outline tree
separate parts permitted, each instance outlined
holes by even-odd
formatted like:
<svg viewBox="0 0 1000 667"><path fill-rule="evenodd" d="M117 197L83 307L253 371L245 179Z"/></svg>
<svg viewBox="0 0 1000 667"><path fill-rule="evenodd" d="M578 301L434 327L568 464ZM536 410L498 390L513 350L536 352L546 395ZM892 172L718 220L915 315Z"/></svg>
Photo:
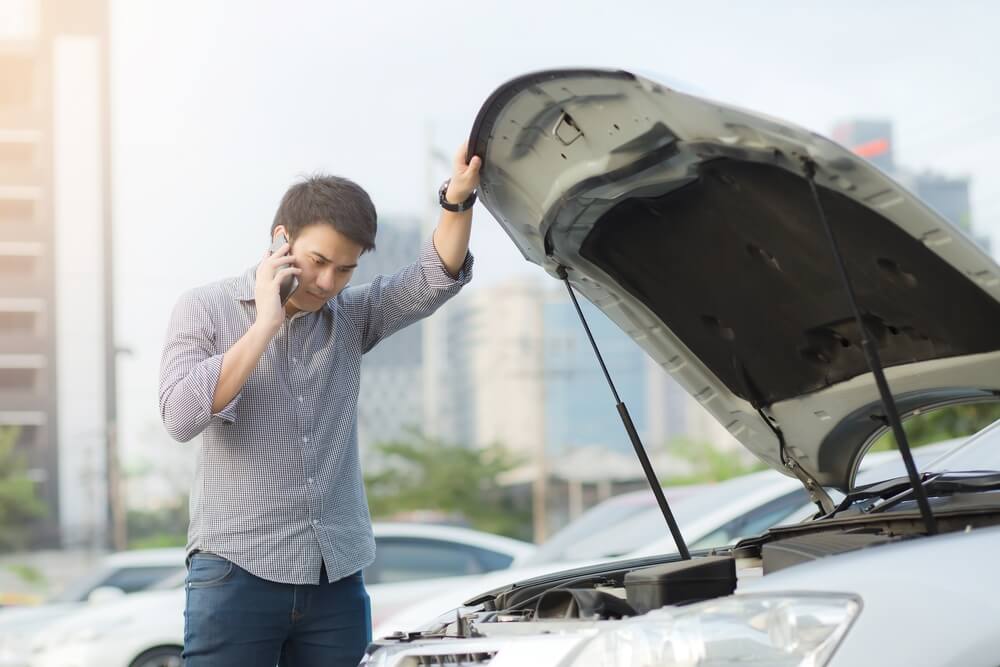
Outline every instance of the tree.
<svg viewBox="0 0 1000 667"><path fill-rule="evenodd" d="M752 459L744 452L740 450L722 451L711 443L679 438L668 443L667 449L671 455L686 462L691 466L688 474L667 476L660 479L662 485L668 486L715 482L721 481L753 472L765 469L767 465L756 459Z"/></svg>
<svg viewBox="0 0 1000 667"><path fill-rule="evenodd" d="M37 495L35 482L27 476L27 464L23 455L15 449L20 432L20 427L6 426L0 428L0 550L10 551L22 548L28 543L31 521L45 516L47 507Z"/></svg>
<svg viewBox="0 0 1000 667"><path fill-rule="evenodd" d="M959 437L968 436L984 428L1000 418L1000 402L986 402L946 407L912 416L903 423L903 428L911 448ZM896 441L892 433L888 432L877 440L871 451L883 451L897 448Z"/></svg>
<svg viewBox="0 0 1000 667"><path fill-rule="evenodd" d="M374 518L389 518L401 512L420 510L432 510L459 516L476 529L515 537L522 536L525 526L530 525L530 518L525 512L515 510L499 486L498 477L522 463L502 446L496 445L482 449L474 449L452 444L414 432L410 440L379 443L374 447L380 459L378 471L366 475L365 480L370 508Z"/></svg>

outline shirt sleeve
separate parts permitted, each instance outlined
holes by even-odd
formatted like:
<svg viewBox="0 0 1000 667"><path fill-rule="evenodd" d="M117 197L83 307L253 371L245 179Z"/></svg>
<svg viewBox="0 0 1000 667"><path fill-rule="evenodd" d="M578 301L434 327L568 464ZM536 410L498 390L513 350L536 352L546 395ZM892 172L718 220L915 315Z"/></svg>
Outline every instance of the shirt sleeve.
<svg viewBox="0 0 1000 667"><path fill-rule="evenodd" d="M214 393L221 373L223 356L215 351L215 329L210 313L196 293L189 292L180 299L173 311L161 360L159 390L159 403L161 418L170 436L181 442L187 442L203 431L214 417L231 424L236 418L236 409L242 394L238 394L216 414L211 411Z"/></svg>
<svg viewBox="0 0 1000 667"><path fill-rule="evenodd" d="M459 291L472 277L473 256L468 252L456 277L450 276L430 238L423 244L418 261L388 276L377 276L369 283L345 291L345 304L348 315L357 319L362 339L362 350L367 352L389 335L431 314Z"/></svg>

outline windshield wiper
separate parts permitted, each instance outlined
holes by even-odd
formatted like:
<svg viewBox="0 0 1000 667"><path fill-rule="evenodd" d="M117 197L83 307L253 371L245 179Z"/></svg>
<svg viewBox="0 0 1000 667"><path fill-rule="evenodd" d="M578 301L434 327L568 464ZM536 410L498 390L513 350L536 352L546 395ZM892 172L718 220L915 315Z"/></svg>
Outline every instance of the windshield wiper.
<svg viewBox="0 0 1000 667"><path fill-rule="evenodd" d="M674 517L626 406L621 400L619 396L570 283L565 267L559 265L557 274L564 283L616 402L616 407L644 472L646 478L667 524L681 558L687 560L692 558Z"/></svg>
<svg viewBox="0 0 1000 667"><path fill-rule="evenodd" d="M942 496L960 493L974 493L1000 490L1000 473L983 471L982 472L954 473L943 473L926 475L921 487L929 496ZM894 495L884 498L882 502L874 504L865 509L866 513L873 514L883 512L909 499L913 494L913 489L908 486Z"/></svg>
<svg viewBox="0 0 1000 667"><path fill-rule="evenodd" d="M831 247L841 279L851 305L861 336L861 346L870 370L874 377L884 410L903 460L927 533L932 536L937 533L936 521L930 507L927 495L914 462L911 450L901 422L896 404L888 385L877 348L864 321L844 260L832 228L824 212L815 181L817 166L813 159L803 158L805 176L810 188L820 221L823 226Z"/></svg>

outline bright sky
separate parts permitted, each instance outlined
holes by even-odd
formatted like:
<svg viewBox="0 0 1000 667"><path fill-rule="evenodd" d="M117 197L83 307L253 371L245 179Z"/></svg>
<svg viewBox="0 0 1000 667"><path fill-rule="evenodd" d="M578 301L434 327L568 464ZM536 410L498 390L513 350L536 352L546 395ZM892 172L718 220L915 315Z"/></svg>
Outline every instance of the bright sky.
<svg viewBox="0 0 1000 667"><path fill-rule="evenodd" d="M436 147L450 154L467 135L479 106L498 84L527 71L579 65L633 69L685 90L768 113L826 134L837 119L886 116L895 122L897 161L905 166L973 176L973 224L1000 243L1000 183L994 162L1000 151L1000 43L996 38L1000 7L996 2L844 1L835 3L774 0L767 2L590 2L334 2L328 1L112 0L113 178L117 326L119 343L133 351L119 362L122 436L127 453L154 446L158 359L169 311L183 289L234 274L255 262L266 248L268 228L281 193L297 176L319 170L349 176L369 190L381 214L424 214L436 186L448 174L427 168L428 127ZM479 285L531 270L483 209L477 209L473 242Z"/></svg>

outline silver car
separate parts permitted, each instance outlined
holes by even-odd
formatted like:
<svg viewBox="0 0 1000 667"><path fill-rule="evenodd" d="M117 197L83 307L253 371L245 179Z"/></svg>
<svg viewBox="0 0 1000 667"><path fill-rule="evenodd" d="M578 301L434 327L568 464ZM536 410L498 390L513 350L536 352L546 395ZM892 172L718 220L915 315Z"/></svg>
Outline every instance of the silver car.
<svg viewBox="0 0 1000 667"><path fill-rule="evenodd" d="M598 306L762 461L800 482L816 506L808 519L689 556L682 537L672 530L679 551L562 572L484 592L423 627L375 641L364 662L382 667L429 664L593 666L597 665L997 665L1000 661L996 553L1000 552L1000 425L991 426L918 471L906 455L903 471L881 480L857 481L858 465L875 440L891 428L905 442L899 420L945 406L995 401L1000 394L1000 268L962 233L873 166L822 136L766 116L690 96L625 71L563 70L527 75L503 85L486 101L471 132L470 153L483 157L481 199L526 258ZM636 433L631 432L637 454L655 483ZM618 415L629 428L628 409L618 402Z"/></svg>

